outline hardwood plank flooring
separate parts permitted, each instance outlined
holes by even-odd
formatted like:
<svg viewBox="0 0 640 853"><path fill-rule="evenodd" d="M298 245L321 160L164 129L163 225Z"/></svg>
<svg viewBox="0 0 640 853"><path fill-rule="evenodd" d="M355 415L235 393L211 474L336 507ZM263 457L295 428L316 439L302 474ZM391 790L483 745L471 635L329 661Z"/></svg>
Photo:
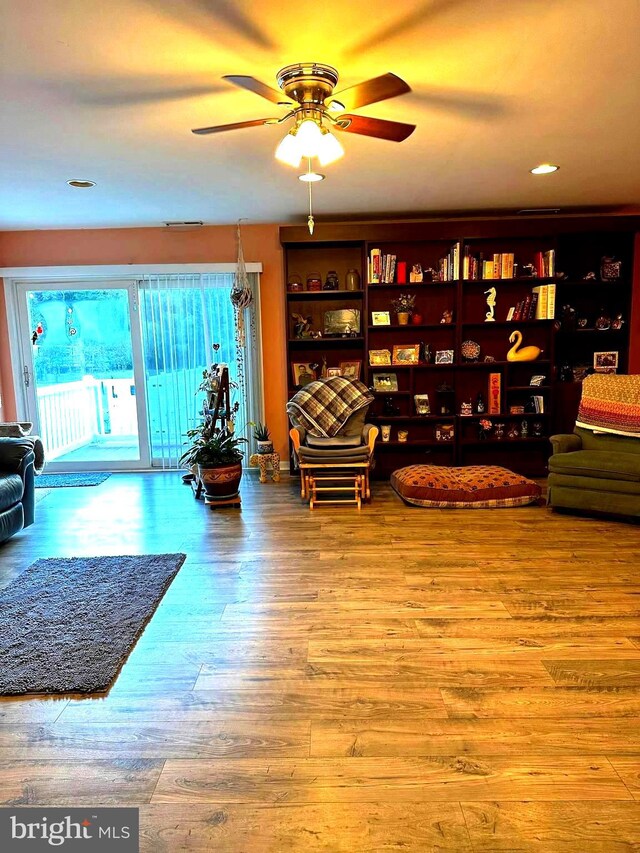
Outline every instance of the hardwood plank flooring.
<svg viewBox="0 0 640 853"><path fill-rule="evenodd" d="M619 853L640 850L640 589L638 578L639 527L620 522L552 514L543 507L466 512L422 511L403 506L387 485L374 483L374 502L360 512L338 506L310 511L299 499L297 480L260 485L252 475L243 479L243 509L212 512L195 501L176 473L115 475L97 488L52 490L38 505L37 524L0 548L0 586L7 584L39 557L184 551L188 558L108 693L96 697L11 697L0 700L0 803L18 805L139 805L142 853L326 851L456 851L460 853Z"/></svg>

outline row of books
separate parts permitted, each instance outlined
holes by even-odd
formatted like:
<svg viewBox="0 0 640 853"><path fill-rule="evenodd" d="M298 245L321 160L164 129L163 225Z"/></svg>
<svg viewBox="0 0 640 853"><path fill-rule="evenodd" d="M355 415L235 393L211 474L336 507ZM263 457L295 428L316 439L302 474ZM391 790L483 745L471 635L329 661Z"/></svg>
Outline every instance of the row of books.
<svg viewBox="0 0 640 853"><path fill-rule="evenodd" d="M544 399L543 395L532 395L531 400L536 414L544 414Z"/></svg>
<svg viewBox="0 0 640 853"><path fill-rule="evenodd" d="M515 254L511 252L494 253L486 258L483 253L472 255L469 247L465 247L463 261L463 279L468 280L485 280L510 279L514 277L515 263ZM537 277L546 278L555 276L555 250L551 249L543 252L535 252L533 267Z"/></svg>
<svg viewBox="0 0 640 853"><path fill-rule="evenodd" d="M370 284L387 284L394 283L396 273L397 257L395 254L382 254L381 249L371 249L368 265L368 280ZM406 262L401 262L398 265L398 283L406 283Z"/></svg>
<svg viewBox="0 0 640 853"><path fill-rule="evenodd" d="M531 294L527 295L525 299L520 301L509 309L506 320L516 322L528 320L543 320L555 318L556 284L550 284L533 287Z"/></svg>
<svg viewBox="0 0 640 853"><path fill-rule="evenodd" d="M375 248L370 251L368 262L368 283L373 284L392 284L419 283L425 281L453 281L458 279L460 274L460 243L456 242L445 256L438 260L438 269L423 270L421 264L414 264L407 280L407 261L398 261L396 254L383 254L381 249Z"/></svg>
<svg viewBox="0 0 640 853"><path fill-rule="evenodd" d="M487 280L513 278L515 257L513 253L495 253L487 259L481 252L478 256L471 255L469 247L465 247L465 254L463 260L463 279L468 280Z"/></svg>

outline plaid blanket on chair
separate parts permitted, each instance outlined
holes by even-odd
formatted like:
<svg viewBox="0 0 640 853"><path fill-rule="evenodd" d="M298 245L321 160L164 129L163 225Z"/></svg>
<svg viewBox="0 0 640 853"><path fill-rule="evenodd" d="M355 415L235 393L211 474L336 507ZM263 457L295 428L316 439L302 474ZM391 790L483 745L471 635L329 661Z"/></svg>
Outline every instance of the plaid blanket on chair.
<svg viewBox="0 0 640 853"><path fill-rule="evenodd" d="M576 426L596 431L640 438L640 375L592 374L583 381L582 394Z"/></svg>
<svg viewBox="0 0 640 853"><path fill-rule="evenodd" d="M372 403L375 397L362 382L341 377L331 377L327 379L313 381L297 392L287 405L286 409L293 423L301 426L312 435L329 438L333 437L339 432L351 415Z"/></svg>

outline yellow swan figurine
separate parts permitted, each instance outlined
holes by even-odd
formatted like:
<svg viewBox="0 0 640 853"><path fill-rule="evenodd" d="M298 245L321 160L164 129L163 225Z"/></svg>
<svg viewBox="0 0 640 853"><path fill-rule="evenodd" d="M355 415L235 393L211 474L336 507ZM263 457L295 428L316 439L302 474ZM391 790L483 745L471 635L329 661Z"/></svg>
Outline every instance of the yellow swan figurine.
<svg viewBox="0 0 640 853"><path fill-rule="evenodd" d="M516 330L509 336L509 343L515 343L513 347L507 352L507 361L520 361L524 362L533 361L539 357L542 351L539 347L532 345L519 349L523 339L521 332Z"/></svg>

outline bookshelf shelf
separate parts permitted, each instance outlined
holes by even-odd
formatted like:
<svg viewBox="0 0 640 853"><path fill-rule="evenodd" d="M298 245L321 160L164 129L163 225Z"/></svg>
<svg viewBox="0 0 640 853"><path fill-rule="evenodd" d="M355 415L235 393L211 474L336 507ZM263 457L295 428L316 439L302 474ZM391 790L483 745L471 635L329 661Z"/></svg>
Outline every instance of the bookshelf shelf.
<svg viewBox="0 0 640 853"><path fill-rule="evenodd" d="M332 291L299 291L287 292L287 301L335 300L350 299L354 299L361 300L366 292L363 290L352 291L342 290Z"/></svg>
<svg viewBox="0 0 640 853"><path fill-rule="evenodd" d="M437 464L500 464L527 475L544 476L550 448L546 437L474 441L479 416L464 419L459 414L463 402L475 402L481 393L489 409L489 382L499 383L501 415L484 414L491 422L541 419L546 432L571 432L577 414L579 383L558 381L574 368L592 369L594 351L618 350L620 373L628 369L631 328L631 293L633 278L636 233L640 231L640 216L604 215L470 219L318 224L312 237L303 226L284 226L279 230L285 258L285 283L293 272L304 280L308 270L317 270L323 281L328 270L336 270L342 287L348 268L358 268L362 290L286 293L288 372L293 361L319 361L322 353L329 368L352 358L362 361L362 382L372 386L374 373L396 373L398 391L377 390L369 416L376 422L408 426L409 442L376 442L380 452L375 476L387 477L397 467L427 458ZM343 308L360 309L362 334L353 339L292 339L291 312L313 315L315 329L322 328L322 311ZM429 348L433 360L416 364L369 365L369 351L419 343ZM415 311L428 323L381 326L371 324L372 312L392 311L391 300L401 293L415 294ZM438 270L444 281L369 283L373 257L380 257L380 278L394 275L408 278L419 264L424 272ZM531 362L507 362L510 332L520 330L524 347L532 345L544 350L541 358ZM433 413L444 404L456 415L416 416L413 395L427 393ZM565 304L574 308L576 318L587 318L589 328L572 330L557 329ZM606 256L622 261L622 277L614 281L599 281L602 258ZM529 396L544 398L544 413L506 414L511 403L526 403ZM495 361L465 362L461 355L461 344L470 338L481 346L480 358L493 355ZM602 311L612 318L622 314L623 329L598 331L593 324ZM437 421L456 425L453 442L435 441ZM488 289L496 288L495 321L486 323ZM386 396L394 400L397 414L386 417L378 413ZM435 353L453 350L453 363L435 363ZM527 320L507 320L508 310L520 306ZM544 386L529 385L532 375L545 374ZM484 271L485 278L465 277L468 271ZM437 322L444 315L452 316L451 324ZM593 270L599 279L583 278ZM517 275L529 269L538 275Z"/></svg>

